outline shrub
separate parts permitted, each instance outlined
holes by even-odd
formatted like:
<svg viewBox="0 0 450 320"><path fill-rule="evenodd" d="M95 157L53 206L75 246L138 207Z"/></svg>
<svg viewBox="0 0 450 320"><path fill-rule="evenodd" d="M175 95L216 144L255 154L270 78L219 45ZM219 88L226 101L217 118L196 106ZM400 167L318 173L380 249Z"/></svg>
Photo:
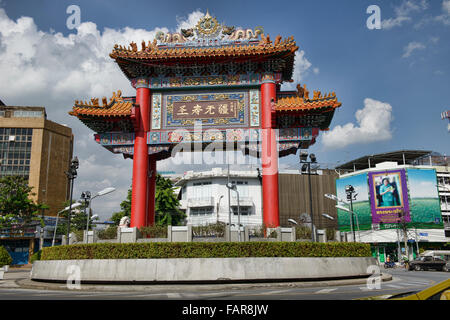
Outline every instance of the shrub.
<svg viewBox="0 0 450 320"><path fill-rule="evenodd" d="M41 258L42 250L40 250L36 252L30 257L30 263L33 264L35 260L36 261L41 260Z"/></svg>
<svg viewBox="0 0 450 320"><path fill-rule="evenodd" d="M2 267L6 265L10 265L12 263L12 259L10 255L6 249L2 246L0 246L0 267Z"/></svg>
<svg viewBox="0 0 450 320"><path fill-rule="evenodd" d="M99 259L139 259L162 258L217 258L240 257L371 257L370 244L352 243L322 243L300 242L223 242L216 243L208 242L185 242L181 243L173 242L152 242L150 243L109 243L79 244L44 248L42 253L41 260Z"/></svg>
<svg viewBox="0 0 450 320"><path fill-rule="evenodd" d="M296 233L296 238L297 240L304 239L311 239L312 237L312 235L311 228L306 226L297 226L295 227Z"/></svg>
<svg viewBox="0 0 450 320"><path fill-rule="evenodd" d="M98 231L98 239L103 240L116 239L117 235L117 226L108 226L106 229Z"/></svg>
<svg viewBox="0 0 450 320"><path fill-rule="evenodd" d="M224 237L225 235L226 224L222 222L217 222L219 223L204 225L206 226L194 226L192 227L193 235L199 237Z"/></svg>
<svg viewBox="0 0 450 320"><path fill-rule="evenodd" d="M336 236L336 232L334 228L333 230L332 228L330 229L326 229L326 235L327 241L334 241Z"/></svg>
<svg viewBox="0 0 450 320"><path fill-rule="evenodd" d="M167 238L167 226L155 225L151 226L148 226L139 228L139 230L144 237L153 238Z"/></svg>

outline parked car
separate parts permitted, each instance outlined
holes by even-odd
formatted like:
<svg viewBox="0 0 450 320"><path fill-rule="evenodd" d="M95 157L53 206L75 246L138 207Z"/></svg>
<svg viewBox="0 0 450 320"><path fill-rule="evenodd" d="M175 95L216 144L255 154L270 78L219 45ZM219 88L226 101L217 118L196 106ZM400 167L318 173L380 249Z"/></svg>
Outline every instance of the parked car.
<svg viewBox="0 0 450 320"><path fill-rule="evenodd" d="M405 292L397 294L391 294L360 298L356 300L450 300L450 278L431 287L425 289L421 291L413 291Z"/></svg>
<svg viewBox="0 0 450 320"><path fill-rule="evenodd" d="M438 270L447 271L447 261L438 257L430 256L423 256L418 259L409 262L408 266L408 270L416 270L414 271L427 270L431 269Z"/></svg>

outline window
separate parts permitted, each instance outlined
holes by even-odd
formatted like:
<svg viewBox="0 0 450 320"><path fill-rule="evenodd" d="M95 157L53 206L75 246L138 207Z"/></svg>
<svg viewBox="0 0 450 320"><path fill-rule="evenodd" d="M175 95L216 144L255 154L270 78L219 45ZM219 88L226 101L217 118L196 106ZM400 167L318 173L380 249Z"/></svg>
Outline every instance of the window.
<svg viewBox="0 0 450 320"><path fill-rule="evenodd" d="M234 184L237 186L237 190L240 198L243 197L248 197L249 192L248 191L248 181L232 181L232 184ZM233 192L232 196L233 198L237 198L237 196L235 192Z"/></svg>
<svg viewBox="0 0 450 320"><path fill-rule="evenodd" d="M213 214L213 207L202 207L198 208L190 208L190 215L193 216L197 216L208 215Z"/></svg>
<svg viewBox="0 0 450 320"><path fill-rule="evenodd" d="M42 117L42 111L32 111L20 110L16 110L18 111L14 111L13 116L16 117Z"/></svg>
<svg viewBox="0 0 450 320"><path fill-rule="evenodd" d="M0 128L0 166L1 164L0 176L16 175L20 175L27 178L29 174L29 167L31 155L32 138L33 130L26 128ZM28 143L24 141L31 141Z"/></svg>
<svg viewBox="0 0 450 320"><path fill-rule="evenodd" d="M211 192L211 184L213 184L209 181L204 181L200 182L197 182L193 183L193 191L192 198L197 198L195 199L204 198L210 198L212 193Z"/></svg>
<svg viewBox="0 0 450 320"><path fill-rule="evenodd" d="M0 111L0 117L5 117L5 111L1 110L3 111Z"/></svg>
<svg viewBox="0 0 450 320"><path fill-rule="evenodd" d="M239 208L241 216L247 216L252 214L252 207L242 206ZM238 207L236 206L234 206L232 207L233 213L236 217L238 214Z"/></svg>

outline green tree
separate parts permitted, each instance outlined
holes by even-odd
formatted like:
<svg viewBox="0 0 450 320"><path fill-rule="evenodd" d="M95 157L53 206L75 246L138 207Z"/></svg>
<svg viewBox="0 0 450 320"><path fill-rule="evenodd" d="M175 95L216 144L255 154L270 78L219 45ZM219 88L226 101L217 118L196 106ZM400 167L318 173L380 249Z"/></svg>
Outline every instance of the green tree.
<svg viewBox="0 0 450 320"><path fill-rule="evenodd" d="M43 223L38 215L42 209L49 208L43 204L36 204L30 197L36 194L32 192L32 187L29 186L25 178L20 176L7 176L0 179L0 227L3 228L13 227L18 231L22 230L33 223Z"/></svg>
<svg viewBox="0 0 450 320"><path fill-rule="evenodd" d="M119 225L121 218L125 216L131 217L131 203L132 191L130 187L127 194L127 198L123 201L122 201L120 205L121 211L114 213L110 219L116 224L114 225Z"/></svg>
<svg viewBox="0 0 450 320"><path fill-rule="evenodd" d="M155 224L160 226L171 225L179 225L185 217L185 215L182 211L178 209L179 205L179 201L174 191L174 187L170 179L165 178L158 174L157 173L156 181L155 204ZM120 205L121 211L117 212L112 215L111 220L115 222L116 225L119 225L120 219L125 216L131 216L131 203L132 191L131 187L128 191L127 197Z"/></svg>
<svg viewBox="0 0 450 320"><path fill-rule="evenodd" d="M180 210L178 208L180 204L176 194L175 194L173 185L172 180L162 177L159 173L156 178L156 184L155 207L155 225L178 225L182 222L186 215Z"/></svg>

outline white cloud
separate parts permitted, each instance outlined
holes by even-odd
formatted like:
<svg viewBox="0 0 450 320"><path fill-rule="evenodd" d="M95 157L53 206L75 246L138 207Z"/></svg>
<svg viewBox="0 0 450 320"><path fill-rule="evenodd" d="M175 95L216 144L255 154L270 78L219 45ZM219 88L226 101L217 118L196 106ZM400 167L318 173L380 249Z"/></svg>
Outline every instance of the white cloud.
<svg viewBox="0 0 450 320"><path fill-rule="evenodd" d="M72 34L66 35L52 31L46 32L39 30L32 17L22 17L16 20L10 19L4 9L0 7L0 98L6 105L38 105L46 107L48 119L65 124L72 128L75 137L74 153L80 160L80 166L75 184L74 197L79 197L82 191L90 190L93 194L108 186L115 186L118 190L110 195L94 199L93 208L103 219L109 218L113 212L118 211L120 202L124 200L131 184L132 170L132 160L111 153L98 145L93 138L93 132L76 119L67 114L76 99L87 100L93 97L111 96L113 91L122 90L124 96L136 94L129 82L109 55L116 43L127 46L132 40L140 46L142 40L152 40L158 31L169 32L168 28L156 28L150 31L126 27L122 29L106 28L101 32L93 22L83 22ZM177 28L189 26L201 14L198 10L188 16L187 20L178 19ZM170 163L160 162L157 169L166 170Z"/></svg>
<svg viewBox="0 0 450 320"><path fill-rule="evenodd" d="M189 29L195 27L195 26L200 19L206 14L198 10L193 12L188 15L187 19L186 19L182 17L177 17L178 27L177 25L176 31L179 32L183 29Z"/></svg>
<svg viewBox="0 0 450 320"><path fill-rule="evenodd" d="M410 57L413 52L417 50L423 50L427 47L425 45L419 42L410 42L404 49L404 53L402 57L402 58L406 58Z"/></svg>
<svg viewBox="0 0 450 320"><path fill-rule="evenodd" d="M412 20L411 14L415 13L420 12L428 9L428 2L425 0L404 0L400 6L394 8L395 17L382 20L382 29L389 30L395 27L401 27L404 23Z"/></svg>
<svg viewBox="0 0 450 320"><path fill-rule="evenodd" d="M309 72L312 64L305 56L305 52L303 50L295 52L295 58L293 74L292 78L294 82L290 83L285 83L281 86L283 90L293 90L297 84L301 83ZM319 74L319 69L314 67L313 70L314 74Z"/></svg>
<svg viewBox="0 0 450 320"><path fill-rule="evenodd" d="M442 23L447 26L450 26L450 0L443 0L442 7L442 14L436 17L435 16L435 20Z"/></svg>
<svg viewBox="0 0 450 320"><path fill-rule="evenodd" d="M348 123L342 126L340 124L322 135L322 142L326 148L341 148L353 144L370 143L389 140L392 138L392 132L391 125L393 120L392 107L390 104L367 98L364 101L364 108L356 111L355 116L357 124L352 123Z"/></svg>

